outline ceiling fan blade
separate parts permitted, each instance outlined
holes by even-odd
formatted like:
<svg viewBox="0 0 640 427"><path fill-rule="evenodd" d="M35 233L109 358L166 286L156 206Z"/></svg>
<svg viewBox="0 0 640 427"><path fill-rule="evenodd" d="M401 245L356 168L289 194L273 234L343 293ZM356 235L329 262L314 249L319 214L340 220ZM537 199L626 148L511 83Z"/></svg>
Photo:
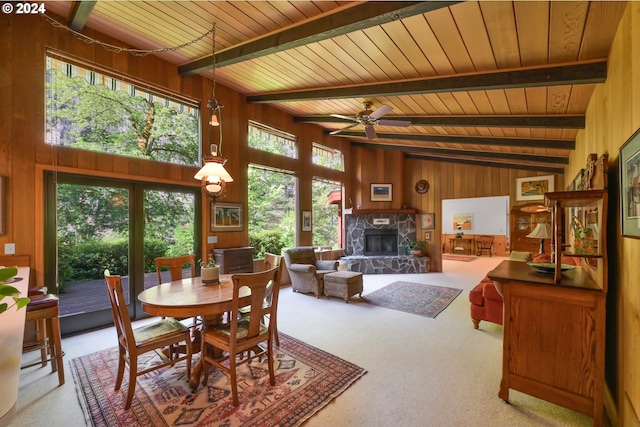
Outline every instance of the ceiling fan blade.
<svg viewBox="0 0 640 427"><path fill-rule="evenodd" d="M381 117L389 112L393 110L393 107L384 104L377 109L372 113L368 116L372 119L377 119Z"/></svg>
<svg viewBox="0 0 640 427"><path fill-rule="evenodd" d="M411 125L411 121L397 120L387 120L381 119L383 120L378 120L377 119L376 124L386 126L388 126L407 127Z"/></svg>
<svg viewBox="0 0 640 427"><path fill-rule="evenodd" d="M357 120L353 117L346 116L338 114L330 114L331 117L333 117L347 120L351 121L355 121Z"/></svg>
<svg viewBox="0 0 640 427"><path fill-rule="evenodd" d="M377 135L374 129L373 125L367 125L369 126L365 126L365 132L366 136L370 139L377 138Z"/></svg>
<svg viewBox="0 0 640 427"><path fill-rule="evenodd" d="M333 135L334 135L344 131L350 129L359 125L358 123L354 123L354 124L347 126L338 130L333 131L328 134Z"/></svg>

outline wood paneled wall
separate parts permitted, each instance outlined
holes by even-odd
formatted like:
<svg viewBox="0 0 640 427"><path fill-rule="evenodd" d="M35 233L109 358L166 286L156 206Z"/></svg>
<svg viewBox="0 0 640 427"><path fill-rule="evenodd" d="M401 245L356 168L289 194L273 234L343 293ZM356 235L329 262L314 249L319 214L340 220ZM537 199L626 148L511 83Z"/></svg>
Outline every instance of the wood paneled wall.
<svg viewBox="0 0 640 427"><path fill-rule="evenodd" d="M516 201L516 179L526 177L548 175L548 174L504 168L486 167L480 166L413 159L404 159L404 182L402 200L409 207L418 209L423 213L435 213L436 227L432 234L427 251L431 259L431 271L442 271L441 254L442 243L441 239L442 231L442 201L448 199L501 196L510 196L512 206L525 203ZM415 183L422 179L427 180L431 186L426 194L419 194L414 190ZM555 188L563 188L564 180L563 176L555 176ZM418 226L418 236L424 236L423 230Z"/></svg>
<svg viewBox="0 0 640 427"><path fill-rule="evenodd" d="M569 181L584 166L588 153L609 154L609 216L610 220L608 237L609 273L610 277L607 310L606 382L610 393L607 408L614 426L640 426L640 239L621 238L620 225L619 176L619 149L624 143L640 126L640 2L629 2L615 37L608 61L607 79L605 83L597 86L591 99L587 113L585 130L579 132L576 142L576 150L571 156L566 176Z"/></svg>

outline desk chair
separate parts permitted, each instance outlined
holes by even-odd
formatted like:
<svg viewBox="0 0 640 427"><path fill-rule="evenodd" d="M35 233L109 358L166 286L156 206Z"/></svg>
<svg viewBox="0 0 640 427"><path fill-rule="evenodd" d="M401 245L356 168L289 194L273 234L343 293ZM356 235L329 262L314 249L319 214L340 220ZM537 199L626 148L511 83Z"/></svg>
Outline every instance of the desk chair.
<svg viewBox="0 0 640 427"><path fill-rule="evenodd" d="M129 367L128 389L125 408L129 410L133 397L137 376L167 366L171 366L186 359L187 379L190 375L191 367L192 346L189 329L173 318L162 319L158 322L133 329L131 323L127 306L122 289L121 277L117 275L112 275L106 269L104 275L117 334L119 354L119 360L115 388L116 392L120 389L123 379L125 364ZM163 362L138 372L138 356L151 351L155 351ZM168 358L161 350L179 344L183 345L187 348L185 356L175 357L173 351Z"/></svg>
<svg viewBox="0 0 640 427"><path fill-rule="evenodd" d="M208 379L208 364L212 364L230 376L232 395L234 407L239 405L237 381L237 367L242 364L250 363L253 358L261 358L264 354L267 358L270 384L275 386L275 378L273 358L273 346L274 336L273 329L277 315L279 268L275 267L265 271L254 273L235 274L232 276L233 288L232 311L229 323L219 325L202 333L201 348L202 368L204 372L204 378L202 384L206 386ZM248 316L240 316L240 308L246 306L246 302L240 300L240 290L245 287L249 288L251 292L249 299L251 309ZM272 288L271 304L268 311L270 319L268 326L264 325L262 321L265 312L264 301L269 288ZM207 351L209 346L223 350L224 357L215 358ZM264 349L258 345L266 341L267 345Z"/></svg>

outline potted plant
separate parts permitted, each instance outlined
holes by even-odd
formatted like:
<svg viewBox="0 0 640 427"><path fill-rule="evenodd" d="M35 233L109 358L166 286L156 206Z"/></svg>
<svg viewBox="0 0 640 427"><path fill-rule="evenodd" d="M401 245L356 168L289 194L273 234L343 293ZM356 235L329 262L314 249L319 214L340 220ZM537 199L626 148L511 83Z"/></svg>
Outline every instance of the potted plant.
<svg viewBox="0 0 640 427"><path fill-rule="evenodd" d="M219 266L217 266L214 259L212 255L209 255L208 261L205 263L204 261L200 260L202 282L206 284L215 284L219 283Z"/></svg>
<svg viewBox="0 0 640 427"><path fill-rule="evenodd" d="M423 240L411 239L407 239L405 243L405 245L407 248L410 254L415 255L421 255L423 251L427 246L427 242Z"/></svg>
<svg viewBox="0 0 640 427"><path fill-rule="evenodd" d="M0 314L8 310L15 305L19 309L27 305L31 300L27 297L20 297L20 291L16 288L5 283L8 280L16 276L18 272L17 267L9 267L7 268L0 268ZM6 302L2 301L5 297L9 297L13 299L13 303L10 305Z"/></svg>
<svg viewBox="0 0 640 427"><path fill-rule="evenodd" d="M464 232L458 232L455 234L455 238L462 238L464 236Z"/></svg>

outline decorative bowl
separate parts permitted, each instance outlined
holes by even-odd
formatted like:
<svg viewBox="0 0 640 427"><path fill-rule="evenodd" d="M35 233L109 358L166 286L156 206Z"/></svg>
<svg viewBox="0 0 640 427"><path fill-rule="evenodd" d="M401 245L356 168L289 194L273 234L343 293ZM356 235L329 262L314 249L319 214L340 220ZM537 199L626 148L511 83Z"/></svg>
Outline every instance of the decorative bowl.
<svg viewBox="0 0 640 427"><path fill-rule="evenodd" d="M554 273L556 268L556 263L534 262L527 262L528 265L533 267L540 272L545 273ZM574 265L565 264L561 264L561 271L565 271L575 269Z"/></svg>

